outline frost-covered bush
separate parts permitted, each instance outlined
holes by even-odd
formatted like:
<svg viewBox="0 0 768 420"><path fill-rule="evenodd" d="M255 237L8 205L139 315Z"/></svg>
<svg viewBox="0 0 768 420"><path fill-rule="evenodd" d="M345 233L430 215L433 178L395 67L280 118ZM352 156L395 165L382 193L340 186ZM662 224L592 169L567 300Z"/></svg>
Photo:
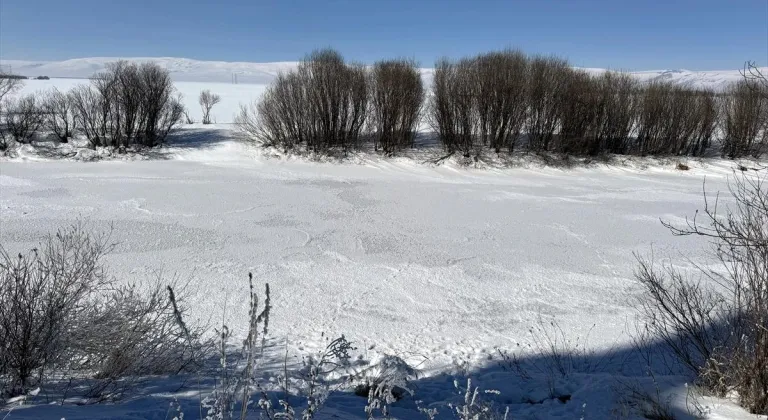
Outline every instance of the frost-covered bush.
<svg viewBox="0 0 768 420"><path fill-rule="evenodd" d="M648 294L642 309L648 321L646 327L653 338L660 339L687 370L696 376L699 384L715 394L723 396L735 391L744 406L754 413L768 414L768 229L768 187L766 174L742 175L735 178L729 187L735 203L731 206L721 207L706 198L703 221L695 219L685 227L668 226L675 235L693 235L702 237L713 242L715 254L722 265L722 270L701 269L700 278L689 278L670 265L658 267L652 261L642 260L636 276Z"/></svg>
<svg viewBox="0 0 768 420"><path fill-rule="evenodd" d="M0 385L5 396L25 395L32 387L43 385L51 378L67 377L88 382L91 386L87 396L96 400L119 398L139 376L175 373L195 367L204 359L206 346L199 341L203 330L177 322L184 310L182 298L169 300L160 282L149 288L132 285L118 285L107 275L102 258L113 249L108 234L93 234L79 223L46 237L38 247L25 254L14 255L0 245L0 372Z"/></svg>
<svg viewBox="0 0 768 420"><path fill-rule="evenodd" d="M105 288L111 283L102 266L102 258L112 248L106 236L89 235L80 224L59 230L55 235L48 235L38 247L26 254L13 255L0 245L0 338L0 368L0 375L9 378L11 394L23 394L43 379L49 371L68 363L65 359L69 349L78 344L71 333L90 312L88 300L93 294Z"/></svg>

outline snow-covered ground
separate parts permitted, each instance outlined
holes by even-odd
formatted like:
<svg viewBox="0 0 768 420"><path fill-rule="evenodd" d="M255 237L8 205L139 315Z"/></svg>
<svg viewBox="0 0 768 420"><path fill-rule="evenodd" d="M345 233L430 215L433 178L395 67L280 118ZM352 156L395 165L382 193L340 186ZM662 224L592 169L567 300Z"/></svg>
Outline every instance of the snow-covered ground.
<svg viewBox="0 0 768 420"><path fill-rule="evenodd" d="M466 168L450 162L435 167L409 158L385 159L363 154L340 164L271 157L235 140L229 123L240 105L257 99L266 85L176 80L176 86L195 120L201 117L196 94L207 88L223 97L213 111L216 126L184 126L152 160L84 162L46 159L23 151L20 158L0 161L0 243L12 253L32 248L42 236L78 219L86 219L97 230L111 229L119 246L107 261L112 274L123 282L147 279L160 273L189 281L191 321L217 325L224 319L241 339L247 323L247 272L252 272L259 283L270 282L274 307L270 328L276 348L297 356L322 348L327 337L343 334L358 346L357 354L366 362L394 354L420 370L416 396L429 404L443 403L455 397L451 375L479 379L479 386L501 390L495 401L511 408L512 418L608 418L628 407L617 403L617 374L626 382L651 383L638 366L628 362L640 289L631 275L637 263L632 252L683 262L686 256L705 264L711 259L704 241L671 236L658 219L680 222L701 207L704 178L708 192L723 191L735 163L717 160L689 161L690 171L677 171L673 165L595 165L567 170L534 166L511 168ZM165 418L169 403L176 397L189 418L197 418L196 391L158 380L138 397L114 406L54 407L38 396L31 407L15 409L7 418ZM547 398L550 378L538 376L526 382L498 366L498 349L516 353L531 364L542 363L541 332L552 323L588 349L579 365L601 367L576 370L552 386L572 398L566 404ZM343 392L330 397L325 417L362 418L365 399ZM660 391L677 395L670 400L678 414L687 412L685 378L657 377ZM712 418L752 418L729 402L703 398ZM27 80L23 93L50 88L68 89L84 79ZM399 418L420 418L413 402L404 401L394 411Z"/></svg>
<svg viewBox="0 0 768 420"><path fill-rule="evenodd" d="M82 217L98 230L114 229L113 237L120 245L107 260L112 274L123 281L147 279L159 273L188 280L193 320L217 325L223 318L241 338L246 328L248 271L260 282L269 282L273 289L272 338L292 355L306 354L324 345L324 337L344 334L355 343L363 360L375 360L383 355L396 355L422 371L419 399L443 401L453 396L451 379L439 373L467 374L484 380L479 385L503 390L500 402L511 406L514 418L604 418L616 408L613 399L615 365L601 374L576 374L557 383L573 397L571 402L523 403L547 392L545 383L523 385L497 367L496 348L538 358L534 329L555 321L570 339L585 341L596 362L610 353L628 353L640 290L632 276L635 252L679 259L681 255L707 262L706 244L691 238L674 238L660 225L659 218L675 222L701 208L703 179L709 192L722 191L733 164L721 161L691 162L691 171L677 171L672 166L643 169L601 165L578 169L526 168L496 170L424 165L410 159L360 159L354 163L335 164L268 158L233 139L226 125L183 130L175 136L164 160L83 162L4 160L0 167L0 241L11 253L30 248L45 234ZM9 418L121 416L162 418L174 393L164 390L118 406L80 409L41 407L18 409ZM361 418L364 399L346 394L331 398L327 414ZM686 396L683 381L662 377L662 389ZM711 403L715 414L738 409L722 401ZM398 416L418 418L415 409L404 406ZM190 414L196 414L195 399L188 396Z"/></svg>

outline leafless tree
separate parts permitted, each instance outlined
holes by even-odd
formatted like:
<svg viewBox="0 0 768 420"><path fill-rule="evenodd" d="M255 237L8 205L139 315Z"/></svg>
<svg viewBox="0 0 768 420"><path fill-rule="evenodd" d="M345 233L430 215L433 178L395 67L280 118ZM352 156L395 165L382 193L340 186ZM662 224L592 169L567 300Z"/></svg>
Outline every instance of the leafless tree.
<svg viewBox="0 0 768 420"><path fill-rule="evenodd" d="M263 146L282 147L286 152L300 145L305 144L310 133L310 124L305 87L307 78L302 74L303 70L279 75L262 96L260 103L247 107L243 105L235 121L241 135L248 140L254 141Z"/></svg>
<svg viewBox="0 0 768 420"><path fill-rule="evenodd" d="M702 135L711 134L714 130L715 116L712 106L711 93L707 93L672 84L668 82L652 82L642 88L639 95L637 149L641 155L661 155L668 154L675 155L690 154L696 149L701 147L703 140Z"/></svg>
<svg viewBox="0 0 768 420"><path fill-rule="evenodd" d="M72 92L77 124L93 146L101 146L124 147L136 144L147 146L155 146L163 142L172 129L181 119L185 111L180 99L176 94L168 71L153 63L136 64L121 61L107 65L105 72L96 75L92 78L90 87L78 87Z"/></svg>
<svg viewBox="0 0 768 420"><path fill-rule="evenodd" d="M328 49L312 52L300 65L300 74L307 78L307 96L311 121L308 147L315 151L323 150L329 147L341 147L345 152L350 148L356 146L368 115L369 94L365 67L361 65L347 65L342 56L336 51Z"/></svg>
<svg viewBox="0 0 768 420"><path fill-rule="evenodd" d="M220 95L211 92L211 91L207 89L202 91L199 96L199 103L201 106L203 113L202 124L211 124L210 113L213 106L219 103L221 99Z"/></svg>
<svg viewBox="0 0 768 420"><path fill-rule="evenodd" d="M571 73L570 68L567 61L553 57L534 57L530 63L528 98L529 108L529 115L527 126L529 137L529 147L535 151L549 150L552 142L561 122L563 99Z"/></svg>
<svg viewBox="0 0 768 420"><path fill-rule="evenodd" d="M107 145L105 135L102 129L105 124L102 118L104 117L102 110L104 109L103 102L105 100L94 87L87 85L80 85L70 91L75 120L75 124L85 137L89 140L91 147L103 146Z"/></svg>
<svg viewBox="0 0 768 420"><path fill-rule="evenodd" d="M73 135L77 128L73 95L59 91L55 88L44 95L42 101L42 110L44 122L44 127L54 133L60 142L66 143Z"/></svg>
<svg viewBox="0 0 768 420"><path fill-rule="evenodd" d="M390 154L404 147L412 146L424 96L424 90L420 74L415 62L407 60L389 60L377 62L373 67L371 75L371 100L372 116L371 123L375 138L376 149L381 148L385 153Z"/></svg>
<svg viewBox="0 0 768 420"><path fill-rule="evenodd" d="M705 196L703 222L697 216L684 227L665 224L675 235L698 236L713 242L714 251L721 264L721 269L700 268L700 276L690 278L669 264L657 270L652 261L642 260L636 276L647 292L644 308L644 313L648 320L647 327L652 335L662 340L681 363L699 378L699 383L720 396L735 390L743 405L753 413L768 414L768 232L768 180L765 173L736 175L729 186L734 205L722 206L717 198L710 200Z"/></svg>
<svg viewBox="0 0 768 420"><path fill-rule="evenodd" d="M445 59L441 59L436 63L429 113L429 122L433 129L438 135L444 146L449 153L460 152L466 157L479 153L478 134L480 123L476 105L477 87L475 73L475 62L470 59L465 59L455 62Z"/></svg>
<svg viewBox="0 0 768 420"><path fill-rule="evenodd" d="M240 132L247 138L268 146L280 146L287 150L302 144L312 152L323 152L330 148L339 148L345 151L357 146L369 112L368 77L364 66L346 64L338 52L331 50L320 50L308 55L300 64L297 70L280 76L267 90L258 105L242 109L236 120Z"/></svg>
<svg viewBox="0 0 768 420"><path fill-rule="evenodd" d="M22 143L26 143L30 141L43 122L43 116L40 102L35 94L30 94L17 98L6 98L2 107L3 109L6 128L11 137L16 141Z"/></svg>
<svg viewBox="0 0 768 420"><path fill-rule="evenodd" d="M18 78L0 71L0 103L4 99L6 95L15 93L23 87L23 79Z"/></svg>
<svg viewBox="0 0 768 420"><path fill-rule="evenodd" d="M585 155L596 155L601 151L598 139L598 128L599 118L603 113L604 102L598 84L588 73L578 70L572 70L565 84L560 106L560 118L561 122L558 139L555 150L563 153Z"/></svg>
<svg viewBox="0 0 768 420"><path fill-rule="evenodd" d="M762 85L755 79L746 79L732 85L725 93L722 98L723 102L723 123L724 137L722 154L730 158L736 158L744 156L750 156L758 157L768 149L768 140L765 136L765 131L768 126L768 85Z"/></svg>
<svg viewBox="0 0 768 420"><path fill-rule="evenodd" d="M522 52L514 50L505 51L482 54L475 58L477 91L476 97L479 122L479 134L483 145L488 145L498 153L503 149L513 151L516 142L525 124L527 107L527 93L528 59Z"/></svg>
<svg viewBox="0 0 768 420"><path fill-rule="evenodd" d="M613 72L609 71L604 73L597 81L599 91L601 96L600 101L601 107L597 119L597 126L596 139L600 152L622 154L628 151L630 144L630 137L635 127L637 98L637 82L630 74Z"/></svg>

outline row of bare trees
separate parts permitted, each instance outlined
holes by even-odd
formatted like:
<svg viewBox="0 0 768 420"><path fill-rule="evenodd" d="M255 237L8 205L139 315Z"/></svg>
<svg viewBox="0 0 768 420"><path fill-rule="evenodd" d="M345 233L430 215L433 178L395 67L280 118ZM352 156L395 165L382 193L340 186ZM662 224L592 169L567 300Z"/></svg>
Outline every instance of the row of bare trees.
<svg viewBox="0 0 768 420"><path fill-rule="evenodd" d="M357 146L366 135L375 140L376 148L391 153L403 147L412 145L423 102L424 90L419 71L414 62L406 60L390 60L377 63L370 72L362 65L346 63L341 55L333 50L320 50L308 55L295 71L280 75L267 90L259 103L250 107L243 107L235 122L248 138L264 145L283 147L284 151L302 147L314 152L337 148L346 151Z"/></svg>
<svg viewBox="0 0 768 420"><path fill-rule="evenodd" d="M627 73L605 72L597 75L571 67L567 61L559 58L527 55L515 50L492 52L458 60L439 59L435 67L433 87L424 113L425 92L416 63L406 60L380 61L369 69L345 63L338 51L322 50L310 54L294 72L280 75L258 104L242 109L236 122L247 137L265 145L291 150L300 145L313 152L338 147L347 150L365 140L372 141L376 149L388 154L413 145L416 131L423 117L449 152L471 156L488 147L497 153L515 151L518 145L530 151L592 156L606 153L648 155L703 155L719 138L723 157L761 156L768 148L768 93L763 86L748 79L736 83L724 92L686 87L663 81L641 82Z"/></svg>
<svg viewBox="0 0 768 420"><path fill-rule="evenodd" d="M163 142L171 130L179 121L185 109L176 93L168 71L153 63L134 64L123 61L108 64L105 71L94 76L89 85L81 85L66 93L56 89L46 92L3 99L0 132L5 146L7 136L20 143L28 143L37 131L43 129L54 134L61 142L65 142L76 133L84 135L94 147L99 146L125 147L133 145L154 146Z"/></svg>
<svg viewBox="0 0 768 420"><path fill-rule="evenodd" d="M701 155L709 148L717 135L721 134L723 141L722 154L731 158L762 155L768 146L766 127L768 123L768 92L754 81L744 80L733 85L725 92L689 88L662 81L642 83L626 73L608 72L596 75L570 67L567 61L552 57L529 57L514 49L454 61L442 60L436 64L433 92L429 105L428 121L448 151L461 153L468 157L488 146L497 152L514 150L518 143L533 151L545 151L581 155L595 155L603 153L653 155Z"/></svg>

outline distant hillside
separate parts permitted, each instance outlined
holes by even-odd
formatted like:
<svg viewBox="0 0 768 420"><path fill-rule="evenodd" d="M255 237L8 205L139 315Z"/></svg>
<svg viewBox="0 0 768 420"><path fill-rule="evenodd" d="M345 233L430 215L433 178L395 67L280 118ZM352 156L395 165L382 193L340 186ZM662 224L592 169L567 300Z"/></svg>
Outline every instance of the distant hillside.
<svg viewBox="0 0 768 420"><path fill-rule="evenodd" d="M138 58L121 58L126 60L139 62L152 61L168 69L175 81L196 82L213 82L232 83L235 74L239 83L265 84L271 82L279 72L296 68L297 62L283 62L265 63L204 61L181 58L162 57L158 58ZM50 62L13 60L0 60L3 69L11 69L14 74L32 77L43 75L53 77L87 78L103 70L106 63L122 59L116 57L92 57ZM670 81L695 87L710 87L720 90L728 84L741 78L739 70L705 71L671 70L631 72L640 79L647 81L657 79ZM422 73L424 80L428 83L432 81L433 68L423 68ZM594 73L604 72L604 69L588 68L584 70ZM763 69L768 73L768 68Z"/></svg>

